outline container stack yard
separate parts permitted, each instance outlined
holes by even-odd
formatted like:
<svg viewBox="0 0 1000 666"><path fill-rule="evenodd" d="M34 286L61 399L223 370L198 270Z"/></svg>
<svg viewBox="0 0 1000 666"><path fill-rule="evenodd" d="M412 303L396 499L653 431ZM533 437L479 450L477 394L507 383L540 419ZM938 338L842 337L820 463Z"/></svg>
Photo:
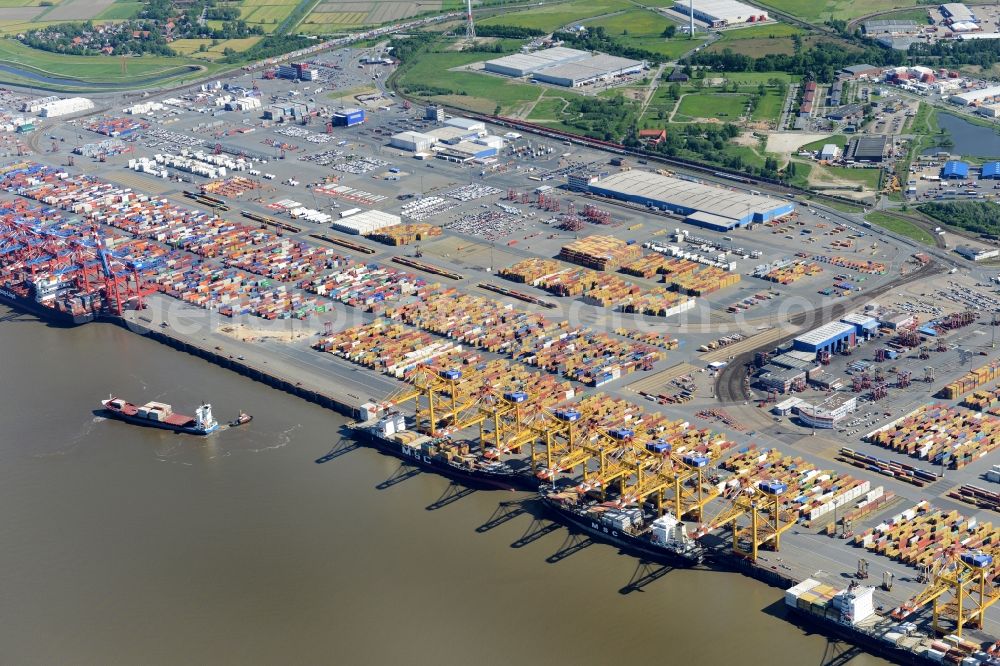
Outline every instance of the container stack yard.
<svg viewBox="0 0 1000 666"><path fill-rule="evenodd" d="M0 161L0 301L72 325L96 319L125 323L149 336L358 418L358 437L390 438L411 461L466 481L483 472L505 477L504 484L619 517L622 533L640 540L654 533L646 518L673 520L677 540L695 539L709 553L705 559L793 589L794 608L837 634L905 660L972 659L1000 635L1000 615L990 606L980 627L965 622L961 638L931 637L929 587L947 601L958 571L986 572L988 600L995 600L1000 565L984 564L979 555L1000 556L990 517L999 504L991 472L1000 435L1000 355L992 345L993 272L935 248L922 248L928 261L914 263L912 242L861 224L862 218L754 185L698 170L665 180L653 172L664 164L633 165L599 147L491 125L489 118L431 118L381 92L351 95L338 119L309 88L357 75L325 66L317 52L316 80L293 83L248 72L235 75L265 106L234 104L241 92L215 88L154 94L130 115L113 110L77 121L39 119L45 137L68 148ZM505 138L495 155L461 160L449 152L402 153L389 137L458 127ZM580 170L605 176L581 190L568 187ZM867 596L867 568L890 583ZM647 557L605 533L590 536ZM80 146L83 128L107 140ZM171 323L176 315L200 323L191 329ZM963 573L965 599L979 588ZM768 388L749 371L771 373ZM841 409L824 422L806 416ZM558 512L554 520L584 529Z"/></svg>
<svg viewBox="0 0 1000 666"><path fill-rule="evenodd" d="M639 259L642 253L639 247L616 237L593 235L564 245L559 254L559 258L596 270L616 270L623 265Z"/></svg>

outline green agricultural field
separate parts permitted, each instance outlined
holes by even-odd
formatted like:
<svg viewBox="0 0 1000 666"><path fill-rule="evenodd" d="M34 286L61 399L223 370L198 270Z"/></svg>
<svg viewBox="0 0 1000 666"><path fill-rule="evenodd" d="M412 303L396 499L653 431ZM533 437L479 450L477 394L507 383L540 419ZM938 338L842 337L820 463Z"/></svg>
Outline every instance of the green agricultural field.
<svg viewBox="0 0 1000 666"><path fill-rule="evenodd" d="M733 122L737 120L744 114L749 96L741 93L724 94L718 93L689 93L682 98L674 120L679 121L714 118L727 122Z"/></svg>
<svg viewBox="0 0 1000 666"><path fill-rule="evenodd" d="M865 216L865 219L879 226L929 246L936 246L935 238L927 231L912 222L897 216L876 211Z"/></svg>
<svg viewBox="0 0 1000 666"><path fill-rule="evenodd" d="M161 85L166 82L179 82L183 76L215 71L216 67L205 63L195 64L191 59L177 57L153 56L131 57L127 59L128 74L122 75L120 59L98 56L75 56L50 53L30 48L14 40L2 39L0 43L0 61L39 75L79 80L79 89L92 91L100 88L102 84L132 84ZM60 89L60 85L51 85L20 75L0 72L0 83L27 84L44 89ZM196 66L200 72L193 72L192 65ZM78 89L74 86L66 89Z"/></svg>
<svg viewBox="0 0 1000 666"><path fill-rule="evenodd" d="M211 39L186 39L176 40L171 43L171 48L180 55L205 60L216 60L223 57L226 48L231 48L238 52L246 51L263 38L257 36L248 38L221 40L214 47ZM198 51L202 44L206 46L206 51Z"/></svg>
<svg viewBox="0 0 1000 666"><path fill-rule="evenodd" d="M784 12L813 23L821 23L829 19L837 19L848 20L869 14L897 8L907 8L919 4L916 0L868 0L862 3L855 0L767 0L760 5Z"/></svg>
<svg viewBox="0 0 1000 666"><path fill-rule="evenodd" d="M844 135L833 135L798 147L800 151L816 151L820 150L826 145L831 143L837 145L841 150L845 147L849 139Z"/></svg>
<svg viewBox="0 0 1000 666"><path fill-rule="evenodd" d="M600 15L635 7L627 0L572 0L568 2L549 4L518 12L502 13L481 21L481 25L507 25L534 28L547 31L552 31L575 22Z"/></svg>
<svg viewBox="0 0 1000 666"><path fill-rule="evenodd" d="M129 19L137 16L142 9L144 3L136 1L134 2L117 2L103 11L95 17L94 21L103 21L111 19Z"/></svg>

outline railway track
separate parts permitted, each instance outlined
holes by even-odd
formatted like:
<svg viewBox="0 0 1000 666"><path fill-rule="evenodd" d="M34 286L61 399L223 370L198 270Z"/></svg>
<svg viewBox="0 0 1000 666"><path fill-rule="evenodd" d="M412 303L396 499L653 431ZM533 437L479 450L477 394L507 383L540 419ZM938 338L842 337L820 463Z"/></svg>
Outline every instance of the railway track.
<svg viewBox="0 0 1000 666"><path fill-rule="evenodd" d="M789 323L799 327L811 319L818 326L843 316L863 303L911 282L945 272L939 263L933 261L910 274L892 281L867 292L863 292L825 307L801 313L792 318ZM757 352L770 350L794 338L799 332L795 331L777 340L767 342L753 349L741 353L720 372L716 382L716 395L718 401L725 404L742 403L749 398L745 380Z"/></svg>

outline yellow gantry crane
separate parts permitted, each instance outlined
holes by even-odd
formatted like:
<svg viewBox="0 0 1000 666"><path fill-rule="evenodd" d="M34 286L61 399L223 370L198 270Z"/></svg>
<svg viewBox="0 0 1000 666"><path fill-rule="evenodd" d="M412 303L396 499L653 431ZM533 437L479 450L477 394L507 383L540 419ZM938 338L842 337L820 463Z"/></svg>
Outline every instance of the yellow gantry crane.
<svg viewBox="0 0 1000 666"><path fill-rule="evenodd" d="M948 552L930 572L930 581L925 589L892 612L894 619L904 619L928 604L932 604L932 625L936 633L941 631L940 622L942 618L955 620L955 635L961 638L964 626L982 627L985 611L1000 599L1000 592L994 583L998 572L994 553L981 550L971 550L957 554ZM952 594L948 602L944 604L944 596Z"/></svg>
<svg viewBox="0 0 1000 666"><path fill-rule="evenodd" d="M733 554L755 561L762 546L769 545L776 551L780 550L780 536L795 524L795 518L793 512L783 509L782 505L787 486L784 482L772 481L760 481L756 485L742 484L730 504L711 520L701 525L696 534L700 537L713 530L727 525L731 525L732 543Z"/></svg>

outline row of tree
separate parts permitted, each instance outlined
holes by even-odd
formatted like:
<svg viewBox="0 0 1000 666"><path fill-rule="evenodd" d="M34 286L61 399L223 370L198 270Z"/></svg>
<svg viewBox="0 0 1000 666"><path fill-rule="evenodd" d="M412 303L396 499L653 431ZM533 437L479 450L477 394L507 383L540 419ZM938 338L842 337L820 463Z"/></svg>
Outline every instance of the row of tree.
<svg viewBox="0 0 1000 666"><path fill-rule="evenodd" d="M969 231L982 234L1000 235L1000 206L988 201L955 201L953 202L931 202L918 206L918 210L934 218L953 226Z"/></svg>

